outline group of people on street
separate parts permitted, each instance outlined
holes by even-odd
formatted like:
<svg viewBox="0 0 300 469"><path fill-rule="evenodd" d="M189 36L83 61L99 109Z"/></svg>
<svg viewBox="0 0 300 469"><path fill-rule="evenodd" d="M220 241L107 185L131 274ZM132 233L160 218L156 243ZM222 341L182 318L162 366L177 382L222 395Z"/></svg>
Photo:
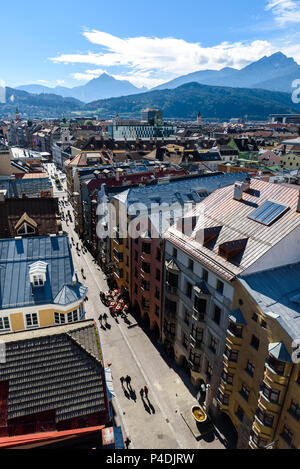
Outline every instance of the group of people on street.
<svg viewBox="0 0 300 469"><path fill-rule="evenodd" d="M108 315L105 312L102 316L102 314L100 314L98 319L102 327L102 322L103 320L106 326L107 324Z"/></svg>

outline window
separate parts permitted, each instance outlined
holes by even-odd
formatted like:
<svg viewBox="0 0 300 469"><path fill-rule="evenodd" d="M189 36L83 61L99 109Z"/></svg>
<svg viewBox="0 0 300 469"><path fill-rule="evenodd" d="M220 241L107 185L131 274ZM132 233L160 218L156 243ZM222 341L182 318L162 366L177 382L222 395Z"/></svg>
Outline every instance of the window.
<svg viewBox="0 0 300 469"><path fill-rule="evenodd" d="M255 312L254 314L253 312L252 319L254 322L258 322L258 316Z"/></svg>
<svg viewBox="0 0 300 469"><path fill-rule="evenodd" d="M185 308L184 319L185 324L189 326L190 322L190 316L191 316L189 311L186 309Z"/></svg>
<svg viewBox="0 0 300 469"><path fill-rule="evenodd" d="M253 334L250 345L257 350L259 349L259 346L260 342L258 338L254 335Z"/></svg>
<svg viewBox="0 0 300 469"><path fill-rule="evenodd" d="M248 388L245 384L242 384L242 387L240 391L240 395L247 401L248 401L250 392Z"/></svg>
<svg viewBox="0 0 300 469"><path fill-rule="evenodd" d="M221 314L221 310L216 304L215 306L213 319L215 323L219 325L220 324Z"/></svg>
<svg viewBox="0 0 300 469"><path fill-rule="evenodd" d="M192 364L199 367L200 365L201 356L196 354L195 353L191 351L190 354L189 360L193 363Z"/></svg>
<svg viewBox="0 0 300 469"><path fill-rule="evenodd" d="M165 298L165 309L166 313L171 315L175 317L176 316L177 308L177 302L175 302L167 298Z"/></svg>
<svg viewBox="0 0 300 469"><path fill-rule="evenodd" d="M142 298L142 305L143 309L148 310L149 310L150 306L150 304L149 300L143 297Z"/></svg>
<svg viewBox="0 0 300 469"><path fill-rule="evenodd" d="M188 269L192 271L194 270L194 261L191 259L189 259L188 262Z"/></svg>
<svg viewBox="0 0 300 469"><path fill-rule="evenodd" d="M155 277L157 281L160 281L161 277L161 271L158 269L156 269L156 277Z"/></svg>
<svg viewBox="0 0 300 469"><path fill-rule="evenodd" d="M160 315L160 309L158 305L155 305L155 314L158 318Z"/></svg>
<svg viewBox="0 0 300 469"><path fill-rule="evenodd" d="M17 234L22 235L33 234L37 231L35 229L28 224L26 223L25 223L17 230Z"/></svg>
<svg viewBox="0 0 300 469"><path fill-rule="evenodd" d="M59 313L55 312L54 315L54 320L55 324L65 324L66 320L66 318L65 314L61 313Z"/></svg>
<svg viewBox="0 0 300 469"><path fill-rule="evenodd" d="M142 262L142 268L143 272L148 273L150 273L151 267L150 269L150 264L145 262Z"/></svg>
<svg viewBox="0 0 300 469"><path fill-rule="evenodd" d="M259 448L261 448L261 449L266 447L268 443L268 440L265 439L257 436L253 431L251 434L251 438L255 445Z"/></svg>
<svg viewBox="0 0 300 469"><path fill-rule="evenodd" d="M135 251L135 261L138 261L138 253L139 252Z"/></svg>
<svg viewBox="0 0 300 469"><path fill-rule="evenodd" d="M135 294L138 294L138 288L137 284L135 284L134 291Z"/></svg>
<svg viewBox="0 0 300 469"><path fill-rule="evenodd" d="M297 420L299 420L300 418L300 408L298 404L293 400L292 399L291 404L289 409L289 413Z"/></svg>
<svg viewBox="0 0 300 469"><path fill-rule="evenodd" d="M211 351L215 354L217 349L217 339L213 336L211 336L210 344L209 347Z"/></svg>
<svg viewBox="0 0 300 469"><path fill-rule="evenodd" d="M137 268L135 268L134 275L135 278L139 277L138 276L138 272Z"/></svg>
<svg viewBox="0 0 300 469"><path fill-rule="evenodd" d="M156 260L161 261L161 249L159 248L157 248L156 256Z"/></svg>
<svg viewBox="0 0 300 469"><path fill-rule="evenodd" d="M257 418L266 426L268 427L272 427L273 425L274 418L272 415L265 413L267 412L259 407L258 408L256 414Z"/></svg>
<svg viewBox="0 0 300 469"><path fill-rule="evenodd" d="M78 312L79 311L75 310L74 311L67 314L67 317L68 323L75 322L77 322L79 318L78 316Z"/></svg>
<svg viewBox="0 0 300 469"><path fill-rule="evenodd" d="M247 365L245 371L252 377L253 377L255 369L255 367L253 363L249 360L248 359Z"/></svg>
<svg viewBox="0 0 300 469"><path fill-rule="evenodd" d="M222 405L228 406L229 404L229 400L230 396L227 394L222 393L219 389L218 393L217 398Z"/></svg>
<svg viewBox="0 0 300 469"><path fill-rule="evenodd" d="M236 337L242 338L242 333L243 327L231 321L229 323L228 330Z"/></svg>
<svg viewBox="0 0 300 469"><path fill-rule="evenodd" d="M155 298L159 300L160 298L160 292L158 288L156 286L155 291Z"/></svg>
<svg viewBox="0 0 300 469"><path fill-rule="evenodd" d="M210 382L213 373L213 369L212 365L208 362L207 361L206 374L207 378Z"/></svg>
<svg viewBox="0 0 300 469"><path fill-rule="evenodd" d="M25 315L26 325L27 328L34 327L38 327L38 317L37 313L30 313Z"/></svg>
<svg viewBox="0 0 300 469"><path fill-rule="evenodd" d="M191 283L187 282L186 283L186 296L191 299L192 295L192 291L193 287Z"/></svg>
<svg viewBox="0 0 300 469"><path fill-rule="evenodd" d="M199 318L203 318L206 313L207 301L204 299L197 296L195 296L194 305L194 309L198 314L201 317Z"/></svg>
<svg viewBox="0 0 300 469"><path fill-rule="evenodd" d="M217 279L217 284L216 288L217 292L221 294L222 295L223 295L224 287L224 283L222 281L218 280Z"/></svg>
<svg viewBox="0 0 300 469"><path fill-rule="evenodd" d="M236 412L236 416L238 417L241 422L242 422L244 417L244 412L243 410L239 405L238 408Z"/></svg>
<svg viewBox="0 0 300 469"><path fill-rule="evenodd" d="M234 349L230 349L227 345L225 348L224 354L228 359L229 361L236 362L238 361L238 351Z"/></svg>
<svg viewBox="0 0 300 469"><path fill-rule="evenodd" d="M187 335L184 333L183 332L182 339L182 344L186 350L188 347L189 341Z"/></svg>
<svg viewBox="0 0 300 469"><path fill-rule="evenodd" d="M177 249L175 248L173 248L172 256L175 258L177 258Z"/></svg>
<svg viewBox="0 0 300 469"><path fill-rule="evenodd" d="M292 440L293 436L293 431L292 433L286 425L284 425L283 430L280 436L285 440L288 445L291 445Z"/></svg>
<svg viewBox="0 0 300 469"><path fill-rule="evenodd" d="M37 275L33 275L33 285L36 287L43 286L44 284L44 280L43 276Z"/></svg>
<svg viewBox="0 0 300 469"><path fill-rule="evenodd" d="M202 269L202 279L207 282L208 280L208 271L204 269Z"/></svg>
<svg viewBox="0 0 300 469"><path fill-rule="evenodd" d="M10 330L10 326L9 317L0 317L0 332L8 331Z"/></svg>
<svg viewBox="0 0 300 469"><path fill-rule="evenodd" d="M269 401L274 403L278 403L279 399L280 391L276 389L272 389L264 383L263 384L262 389L262 393Z"/></svg>
<svg viewBox="0 0 300 469"><path fill-rule="evenodd" d="M142 288L146 291L150 291L150 282L143 279L141 283Z"/></svg>
<svg viewBox="0 0 300 469"><path fill-rule="evenodd" d="M202 342L203 338L203 329L199 328L197 328L194 324L192 325L191 336L200 344Z"/></svg>
<svg viewBox="0 0 300 469"><path fill-rule="evenodd" d="M173 288L178 288L178 275L171 272L167 271L166 276L166 281L168 285L169 286Z"/></svg>
<svg viewBox="0 0 300 469"><path fill-rule="evenodd" d="M270 355L269 356L267 362L267 363L277 374L282 375L284 374L285 364L285 363L276 359Z"/></svg>
<svg viewBox="0 0 300 469"><path fill-rule="evenodd" d="M233 383L233 376L234 378L233 374L226 372L225 373L224 369L221 376L223 380L224 381L228 384L232 385Z"/></svg>
<svg viewBox="0 0 300 469"><path fill-rule="evenodd" d="M151 254L151 244L149 243L145 243L145 241L142 245L142 252L145 254Z"/></svg>
<svg viewBox="0 0 300 469"><path fill-rule="evenodd" d="M267 325L266 321L262 320L261 322L261 326L262 328L266 328L267 326Z"/></svg>

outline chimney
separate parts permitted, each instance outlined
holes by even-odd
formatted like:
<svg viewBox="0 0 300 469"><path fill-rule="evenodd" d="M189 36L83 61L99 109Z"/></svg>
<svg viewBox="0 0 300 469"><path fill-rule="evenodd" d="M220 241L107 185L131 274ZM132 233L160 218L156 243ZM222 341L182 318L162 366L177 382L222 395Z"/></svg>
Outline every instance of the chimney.
<svg viewBox="0 0 300 469"><path fill-rule="evenodd" d="M234 186L234 200L240 201L242 200L243 188L243 184L239 182L236 182Z"/></svg>

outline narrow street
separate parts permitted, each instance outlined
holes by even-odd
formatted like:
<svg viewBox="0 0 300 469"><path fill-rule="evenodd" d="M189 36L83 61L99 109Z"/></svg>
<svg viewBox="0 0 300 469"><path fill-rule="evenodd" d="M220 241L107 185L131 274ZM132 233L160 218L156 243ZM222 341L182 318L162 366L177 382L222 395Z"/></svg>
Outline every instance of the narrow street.
<svg viewBox="0 0 300 469"><path fill-rule="evenodd" d="M72 248L74 264L79 280L88 286L88 299L86 303L86 318L94 318L98 327L105 367L110 364L116 396L113 401L117 424L122 426L124 437L128 435L131 441L130 448L142 449L146 448L159 449L208 449L225 448L222 434L210 441L201 440L197 442L179 412L195 399L196 391L191 388L186 375L186 384L179 375L176 365L166 357L166 361L162 356L163 350L139 325L129 328L120 317L117 322L111 316L108 309L102 303L98 293L108 289L103 273L89 252L84 254L76 252L76 244L82 245L74 229L74 219L70 203L63 211L70 210L73 219L72 223L63 222L63 230L68 232L70 241L72 236L75 244ZM135 401L123 390L119 378L128 374L133 378L131 383L136 395ZM108 317L109 328L101 329L98 317L106 311ZM140 395L140 389L146 385L149 390L149 402L143 401ZM129 313L128 318L133 325L137 322ZM81 271L83 267L86 279L82 278ZM58 197L63 197L65 193L57 193ZM179 371L185 379L184 372Z"/></svg>

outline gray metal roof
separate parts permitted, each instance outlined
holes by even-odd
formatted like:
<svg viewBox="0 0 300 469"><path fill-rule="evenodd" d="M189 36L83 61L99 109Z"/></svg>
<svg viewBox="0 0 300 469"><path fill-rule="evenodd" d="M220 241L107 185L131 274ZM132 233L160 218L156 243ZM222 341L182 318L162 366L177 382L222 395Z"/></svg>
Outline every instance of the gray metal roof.
<svg viewBox="0 0 300 469"><path fill-rule="evenodd" d="M106 410L105 383L102 371L103 365L93 321L84 321L75 324L45 328L26 332L7 334L1 336L6 345L6 363L0 363L0 382L8 380L8 419L29 415L49 410L55 410L55 421L59 422L73 418L92 414Z"/></svg>
<svg viewBox="0 0 300 469"><path fill-rule="evenodd" d="M300 295L300 263L297 263L253 274L239 276L239 279L243 286L254 299L262 311L277 321L292 339L300 338L300 305L299 301Z"/></svg>
<svg viewBox="0 0 300 469"><path fill-rule="evenodd" d="M168 181L163 184L156 184L139 187L133 187L115 196L114 198L126 204L128 208L128 213L135 213L135 209L134 204L138 202L143 204L149 208L154 202L169 204L169 205L201 202L202 198L197 191L201 190L205 190L207 195L218 189L231 185L237 181L243 181L248 174L246 173L207 175L195 177L185 177L178 179Z"/></svg>
<svg viewBox="0 0 300 469"><path fill-rule="evenodd" d="M0 179L0 190L7 190L7 198L21 198L23 194L26 194L26 197L40 197L41 191L48 191L52 188L52 184L50 179L46 176L43 178L17 179L15 180L7 178L5 179Z"/></svg>
<svg viewBox="0 0 300 469"><path fill-rule="evenodd" d="M299 190L278 184L269 183L256 179L252 179L250 189L243 193L243 200L234 200L234 186L227 187L217 190L206 198L193 210L186 215L190 217L195 216L197 220L196 232L200 235L204 228L223 227L215 241L213 246L203 246L200 239L185 235L174 225L164 234L165 238L176 244L182 249L198 259L218 274L229 280L240 274L249 267L294 230L300 230L300 214L297 210ZM248 218L254 211L268 200L281 204L290 209L269 226L264 225ZM219 246L229 242L235 241L248 238L248 242L237 258L230 262L219 255Z"/></svg>
<svg viewBox="0 0 300 469"><path fill-rule="evenodd" d="M25 306L35 305L50 304L54 303L63 305L68 304L66 301L72 303L85 296L86 289L81 284L77 282L73 285L74 266L67 236L63 235L54 237L47 236L37 237L29 237L18 240L14 239L0 239L0 310ZM33 288L30 282L29 271L31 265L41 260L47 264L46 277L46 284L42 287Z"/></svg>

